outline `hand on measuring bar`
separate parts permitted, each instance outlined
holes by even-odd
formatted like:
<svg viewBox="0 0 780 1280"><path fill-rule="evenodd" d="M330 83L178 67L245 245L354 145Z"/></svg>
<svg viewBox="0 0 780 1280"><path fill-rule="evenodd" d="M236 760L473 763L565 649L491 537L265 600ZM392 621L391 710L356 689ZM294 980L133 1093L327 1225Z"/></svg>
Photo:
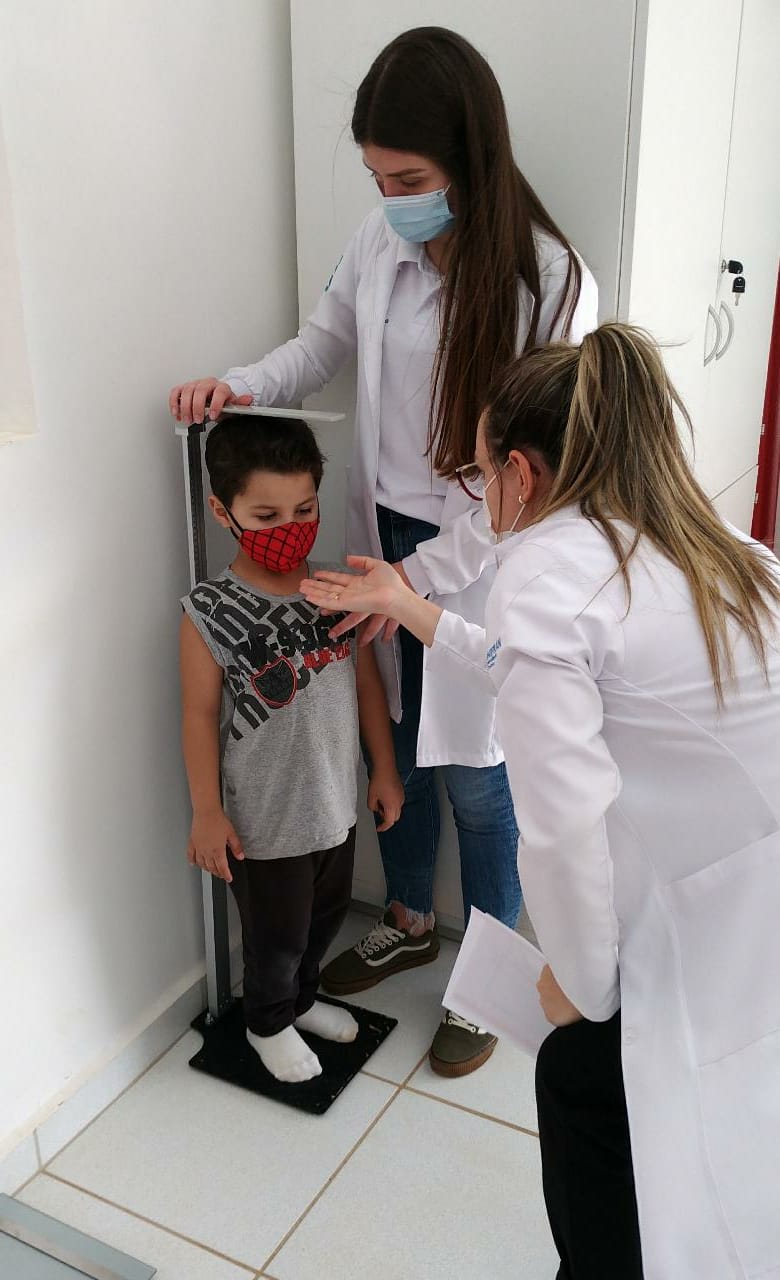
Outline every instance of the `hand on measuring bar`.
<svg viewBox="0 0 780 1280"><path fill-rule="evenodd" d="M169 407L172 417L184 425L204 422L206 415L207 404L210 420L215 421L224 408L230 404L251 405L253 400L252 394L236 396L228 384L213 377L208 377L172 387L169 397Z"/></svg>

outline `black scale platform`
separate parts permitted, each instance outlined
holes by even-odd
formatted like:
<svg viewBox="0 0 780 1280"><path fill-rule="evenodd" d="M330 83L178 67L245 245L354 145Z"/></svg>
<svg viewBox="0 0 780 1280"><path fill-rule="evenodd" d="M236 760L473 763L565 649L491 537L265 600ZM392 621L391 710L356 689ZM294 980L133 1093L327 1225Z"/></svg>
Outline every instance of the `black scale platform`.
<svg viewBox="0 0 780 1280"><path fill-rule="evenodd" d="M333 1043L303 1031L302 1037L316 1054L322 1066L322 1074L309 1081L298 1083L280 1083L269 1073L247 1041L241 999L236 1000L221 1018L211 1024L205 1011L190 1025L203 1036L203 1046L189 1062L191 1067L214 1077L314 1115L323 1115L398 1024L396 1019L324 996L317 996L320 1001L347 1009L360 1025L356 1040L349 1044Z"/></svg>

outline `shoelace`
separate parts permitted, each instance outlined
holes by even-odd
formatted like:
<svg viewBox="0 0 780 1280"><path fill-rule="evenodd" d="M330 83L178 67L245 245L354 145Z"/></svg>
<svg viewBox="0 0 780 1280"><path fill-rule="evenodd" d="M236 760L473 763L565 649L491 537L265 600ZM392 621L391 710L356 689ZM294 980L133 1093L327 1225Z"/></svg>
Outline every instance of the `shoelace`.
<svg viewBox="0 0 780 1280"><path fill-rule="evenodd" d="M481 1035L486 1033L485 1029L469 1022L465 1019L451 1011L446 1011L445 1021L448 1025L455 1026L471 1033Z"/></svg>
<svg viewBox="0 0 780 1280"><path fill-rule="evenodd" d="M403 939L404 933L386 924L383 920L379 920L375 926L354 948L357 953L362 959L366 959L375 952L384 950Z"/></svg>

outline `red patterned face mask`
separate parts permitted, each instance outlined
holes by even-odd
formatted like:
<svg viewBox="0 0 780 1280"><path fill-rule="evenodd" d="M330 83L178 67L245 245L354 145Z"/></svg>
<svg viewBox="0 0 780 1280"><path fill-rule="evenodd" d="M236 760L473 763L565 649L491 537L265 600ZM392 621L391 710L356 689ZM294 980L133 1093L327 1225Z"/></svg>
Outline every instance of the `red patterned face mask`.
<svg viewBox="0 0 780 1280"><path fill-rule="evenodd" d="M320 519L304 522L291 522L260 530L246 530L235 519L231 512L226 508L240 533L238 540L241 547L251 559L273 573L290 573L303 563L314 545L319 529Z"/></svg>

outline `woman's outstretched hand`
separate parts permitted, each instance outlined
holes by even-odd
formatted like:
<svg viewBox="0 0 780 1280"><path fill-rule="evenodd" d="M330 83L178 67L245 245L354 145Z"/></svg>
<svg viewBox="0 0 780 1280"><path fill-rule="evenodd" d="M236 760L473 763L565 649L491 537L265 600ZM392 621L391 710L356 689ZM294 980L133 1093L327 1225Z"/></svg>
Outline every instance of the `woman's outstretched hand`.
<svg viewBox="0 0 780 1280"><path fill-rule="evenodd" d="M332 638L337 638L358 627L359 646L363 647L368 645L381 635L383 643L389 643L399 628L399 620L381 612L365 612L356 610L351 612L336 625L331 632ZM366 557L348 557L348 563L379 566L386 563ZM402 582L411 592L415 592L400 562L391 566L399 576ZM321 606L323 613L339 612ZM350 575L353 582L355 575Z"/></svg>
<svg viewBox="0 0 780 1280"><path fill-rule="evenodd" d="M370 557L351 556L346 559L353 573L317 570L314 578L303 580L300 589L305 598L324 612L346 612L347 616L335 624L330 633L334 639L369 619L368 627L361 636L361 644L366 644L382 630L399 623L427 645L431 646L442 611L440 607L418 596L406 580L400 568Z"/></svg>
<svg viewBox="0 0 780 1280"><path fill-rule="evenodd" d="M326 612L346 612L347 616L334 625L331 634L335 639L365 622L360 639L360 644L369 644L383 629L388 640L398 626L393 614L404 594L413 594L390 563L368 557L349 556L347 560L348 565L358 572L348 573L326 570L317 570L313 579L305 579L299 588L308 601Z"/></svg>

